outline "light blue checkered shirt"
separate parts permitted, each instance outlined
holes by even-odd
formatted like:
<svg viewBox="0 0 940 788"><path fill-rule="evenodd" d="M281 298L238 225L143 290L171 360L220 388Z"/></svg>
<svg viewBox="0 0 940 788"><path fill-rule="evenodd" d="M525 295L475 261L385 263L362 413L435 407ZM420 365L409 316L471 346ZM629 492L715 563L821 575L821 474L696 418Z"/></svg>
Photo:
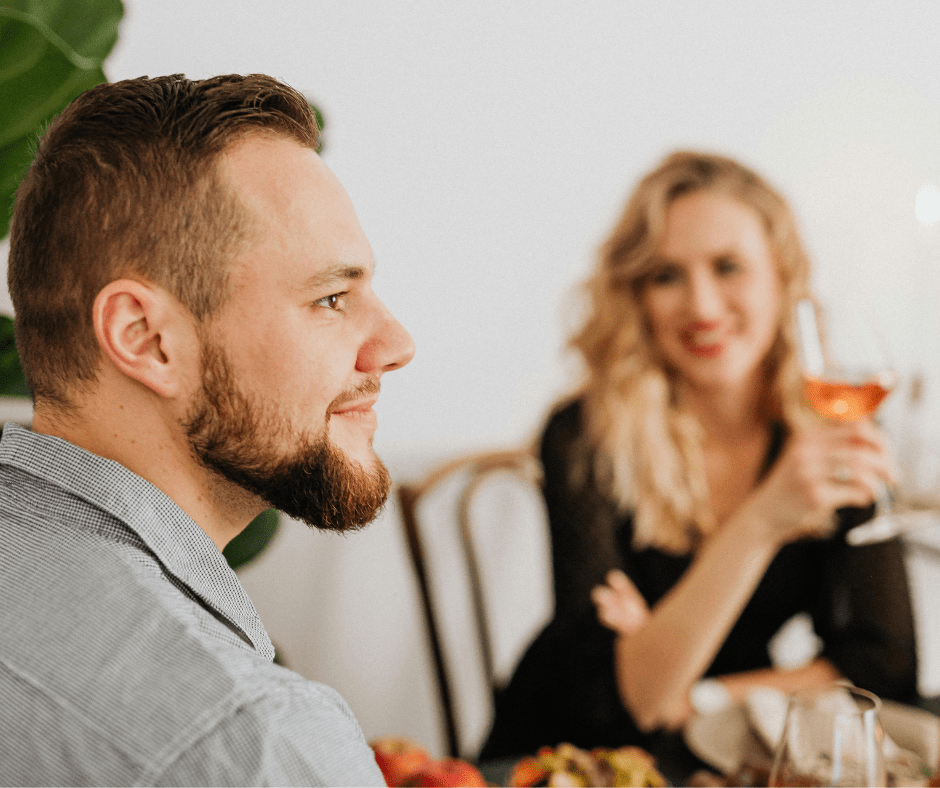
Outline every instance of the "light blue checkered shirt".
<svg viewBox="0 0 940 788"><path fill-rule="evenodd" d="M0 785L385 785L351 709L335 691L272 663L274 650L250 599L210 538L162 492L118 463L93 455L67 442L7 424L0 442Z"/></svg>

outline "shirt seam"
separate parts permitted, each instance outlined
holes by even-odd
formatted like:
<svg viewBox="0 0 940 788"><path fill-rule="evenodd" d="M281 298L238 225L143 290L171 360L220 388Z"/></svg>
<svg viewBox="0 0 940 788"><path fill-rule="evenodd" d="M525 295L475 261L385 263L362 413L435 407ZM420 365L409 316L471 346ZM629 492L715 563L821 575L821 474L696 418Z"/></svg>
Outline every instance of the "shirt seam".
<svg viewBox="0 0 940 788"><path fill-rule="evenodd" d="M134 786L146 786L153 785L159 777L163 774L186 752L194 747L213 732L239 709L253 702L254 698L250 696L244 696L237 692L231 692L215 704L209 707L177 736L161 749L135 782Z"/></svg>
<svg viewBox="0 0 940 788"><path fill-rule="evenodd" d="M213 734L239 711L269 698L274 698L282 694L291 695L285 687L264 688L254 693L243 696L233 694L227 699L233 701L230 708L219 716L196 736L186 742L172 753L157 767L155 758L153 768L149 769L146 778L136 782L135 786L153 785L163 775L187 752L199 745L202 741ZM326 784L320 777L319 771L307 761L306 765L319 780L319 784Z"/></svg>
<svg viewBox="0 0 940 788"><path fill-rule="evenodd" d="M229 692L218 701L207 708L150 758L135 748L130 748L114 739L109 732L83 712L80 707L50 689L29 673L0 655L0 663L11 675L29 685L58 707L69 711L77 721L90 731L99 735L109 745L134 762L140 764L138 777L133 785L149 785L187 750L211 732L237 709L252 702L252 696L245 697L236 692Z"/></svg>

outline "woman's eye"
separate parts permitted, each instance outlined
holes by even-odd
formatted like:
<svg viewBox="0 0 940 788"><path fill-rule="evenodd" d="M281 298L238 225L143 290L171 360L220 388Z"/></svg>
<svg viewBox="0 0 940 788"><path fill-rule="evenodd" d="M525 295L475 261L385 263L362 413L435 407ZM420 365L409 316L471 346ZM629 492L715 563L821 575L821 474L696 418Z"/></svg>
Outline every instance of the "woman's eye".
<svg viewBox="0 0 940 788"><path fill-rule="evenodd" d="M651 273L648 280L650 284L661 286L669 285L678 281L680 277L680 272L676 266L663 266Z"/></svg>
<svg viewBox="0 0 940 788"><path fill-rule="evenodd" d="M736 259L728 257L719 257L715 263L715 268L716 272L722 275L726 275L738 272L741 267Z"/></svg>

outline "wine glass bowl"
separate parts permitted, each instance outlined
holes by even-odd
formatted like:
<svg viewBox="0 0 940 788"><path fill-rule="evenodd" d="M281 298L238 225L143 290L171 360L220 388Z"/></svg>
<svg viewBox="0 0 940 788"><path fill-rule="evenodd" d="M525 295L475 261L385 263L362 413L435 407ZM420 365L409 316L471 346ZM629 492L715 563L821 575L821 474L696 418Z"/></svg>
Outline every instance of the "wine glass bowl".
<svg viewBox="0 0 940 788"><path fill-rule="evenodd" d="M883 734L879 718L880 700L871 693L846 684L837 684L815 691L793 694L790 699L782 736L776 750L769 780L769 786L886 786L887 778L882 745Z"/></svg>
<svg viewBox="0 0 940 788"><path fill-rule="evenodd" d="M825 418L846 422L872 415L895 386L897 378L884 343L875 332L872 319L860 307L844 304L842 310L828 315L824 324L817 320L816 305L809 299L802 299L797 305L796 315L797 337L807 403L816 413Z"/></svg>
<svg viewBox="0 0 940 788"><path fill-rule="evenodd" d="M884 343L873 327L875 322L867 311L856 304L842 304L842 309L830 315L822 326L817 319L816 305L809 299L805 298L797 303L796 314L797 341L803 373L804 394L807 405L819 416L834 421L849 422L873 416L885 398L896 387L897 377ZM846 539L853 546L891 538L898 533L899 521L891 516L893 493L886 485L877 497L875 518L847 532Z"/></svg>
<svg viewBox="0 0 940 788"><path fill-rule="evenodd" d="M895 375L888 369L873 374L867 372L853 373L829 367L824 376L804 375L804 389L807 401L812 410L823 417L839 421L848 422L872 415L887 395L893 390L895 383Z"/></svg>

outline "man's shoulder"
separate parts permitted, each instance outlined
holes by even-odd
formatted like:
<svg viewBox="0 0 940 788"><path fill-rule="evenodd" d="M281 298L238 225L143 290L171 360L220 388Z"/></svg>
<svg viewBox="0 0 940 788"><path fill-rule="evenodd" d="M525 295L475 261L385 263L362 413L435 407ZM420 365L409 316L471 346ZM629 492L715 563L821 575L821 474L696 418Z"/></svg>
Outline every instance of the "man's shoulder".
<svg viewBox="0 0 940 788"><path fill-rule="evenodd" d="M0 681L7 692L48 707L49 717L43 721L31 714L30 724L51 726L49 735L67 740L76 727L89 728L127 753L145 752L171 732L181 732L195 715L224 715L227 705L237 705L239 682L239 648L224 651L167 606L161 596L178 593L148 565L148 557L141 551L138 564L116 544L101 535L58 526L53 520L44 527L19 528L0 517L0 525L7 547L0 559L0 596L16 602L0 609L0 623L6 635L0 643ZM16 725L16 711L0 712L0 726Z"/></svg>
<svg viewBox="0 0 940 788"><path fill-rule="evenodd" d="M332 782L344 780L365 784L373 779L371 756L355 718L337 692L273 664L236 638L225 639L230 630L217 621L218 637L193 624L193 616L209 614L161 576L158 564L143 550L117 542L99 532L77 530L54 520L22 529L6 511L0 510L0 529L6 547L0 555L0 597L17 602L0 608L0 697L0 784L38 780L51 782L130 783L159 779L165 771L170 781L187 782ZM278 771L282 758L297 764L298 775ZM192 610L187 613L166 604L167 597Z"/></svg>
<svg viewBox="0 0 940 788"><path fill-rule="evenodd" d="M36 674L0 659L0 693L5 699L5 710L0 710L0 784L27 784L33 780L50 784L181 784L382 785L381 776L355 717L338 692L246 652L212 653L211 643L208 648L163 653L159 659L142 658L139 672L120 671L106 689L97 681L72 687L38 685ZM100 667L103 673L114 672L106 662Z"/></svg>
<svg viewBox="0 0 940 788"><path fill-rule="evenodd" d="M269 664L264 680L256 684L257 692L185 749L161 772L159 781L168 784L182 784L197 779L208 784L351 785L385 785L356 718L338 692L328 686L310 681L282 667Z"/></svg>

